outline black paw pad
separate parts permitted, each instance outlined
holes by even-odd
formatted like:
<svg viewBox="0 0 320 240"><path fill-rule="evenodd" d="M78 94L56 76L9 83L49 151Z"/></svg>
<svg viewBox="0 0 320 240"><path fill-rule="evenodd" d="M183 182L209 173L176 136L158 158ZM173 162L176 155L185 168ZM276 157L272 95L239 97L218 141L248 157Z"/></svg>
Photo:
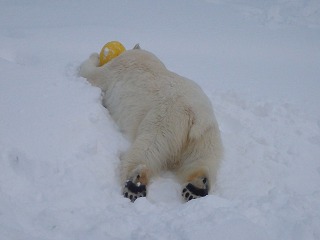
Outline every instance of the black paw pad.
<svg viewBox="0 0 320 240"><path fill-rule="evenodd" d="M199 188L195 186L191 183L187 184L185 188L183 189L182 194L182 195L186 201L190 201L190 200L206 196L206 194L207 196L209 191L208 186L206 181L204 181L204 188Z"/></svg>
<svg viewBox="0 0 320 240"><path fill-rule="evenodd" d="M145 197L146 195L146 186L138 182L139 183L133 183L132 181L128 180L125 184L125 186L123 192L124 197L129 198L133 203L137 198L141 197Z"/></svg>

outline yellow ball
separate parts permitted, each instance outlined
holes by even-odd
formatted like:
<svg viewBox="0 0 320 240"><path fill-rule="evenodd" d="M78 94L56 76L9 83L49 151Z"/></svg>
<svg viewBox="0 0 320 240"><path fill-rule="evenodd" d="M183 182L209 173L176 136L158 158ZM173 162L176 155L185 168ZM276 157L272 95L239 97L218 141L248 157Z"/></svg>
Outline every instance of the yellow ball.
<svg viewBox="0 0 320 240"><path fill-rule="evenodd" d="M114 58L118 56L127 49L119 42L117 41L111 41L104 45L100 53L100 66L102 66Z"/></svg>

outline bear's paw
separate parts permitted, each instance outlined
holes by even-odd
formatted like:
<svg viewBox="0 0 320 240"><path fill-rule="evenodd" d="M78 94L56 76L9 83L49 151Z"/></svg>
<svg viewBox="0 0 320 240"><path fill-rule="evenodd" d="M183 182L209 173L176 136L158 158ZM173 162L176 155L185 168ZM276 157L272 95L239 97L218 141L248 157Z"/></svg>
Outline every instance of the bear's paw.
<svg viewBox="0 0 320 240"><path fill-rule="evenodd" d="M129 180L127 180L125 184L125 186L123 192L124 197L129 198L133 203L137 198L142 197L146 197L146 185L141 184L140 182L134 183L133 181Z"/></svg>
<svg viewBox="0 0 320 240"><path fill-rule="evenodd" d="M209 189L207 178L203 178L201 182L201 186L197 186L193 183L187 183L185 187L183 188L182 193L183 198L187 201L191 201L190 200L199 198L208 195ZM198 180L197 182L199 182ZM199 185L198 183L197 185Z"/></svg>

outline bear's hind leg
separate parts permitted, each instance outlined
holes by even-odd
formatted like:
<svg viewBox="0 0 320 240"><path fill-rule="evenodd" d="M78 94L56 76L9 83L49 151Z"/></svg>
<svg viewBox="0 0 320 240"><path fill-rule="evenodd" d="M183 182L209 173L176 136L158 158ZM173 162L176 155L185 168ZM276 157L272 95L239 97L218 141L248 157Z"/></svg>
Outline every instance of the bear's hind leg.
<svg viewBox="0 0 320 240"><path fill-rule="evenodd" d="M145 197L147 194L147 187L150 179L153 175L158 173L162 167L159 158L159 153L155 149L155 143L146 140L145 136L140 136L134 142L130 149L120 157L121 159L120 165L121 177L122 184L124 184L123 191L124 197L129 198L133 202L140 197Z"/></svg>

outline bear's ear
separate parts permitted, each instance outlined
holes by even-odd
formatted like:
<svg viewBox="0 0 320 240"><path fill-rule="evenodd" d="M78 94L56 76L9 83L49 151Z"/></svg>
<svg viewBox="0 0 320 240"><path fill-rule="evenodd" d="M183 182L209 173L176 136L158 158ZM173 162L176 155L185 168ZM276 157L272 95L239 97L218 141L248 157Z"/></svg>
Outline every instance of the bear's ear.
<svg viewBox="0 0 320 240"><path fill-rule="evenodd" d="M136 50L140 50L141 49L139 43L137 43L134 47L133 49Z"/></svg>

